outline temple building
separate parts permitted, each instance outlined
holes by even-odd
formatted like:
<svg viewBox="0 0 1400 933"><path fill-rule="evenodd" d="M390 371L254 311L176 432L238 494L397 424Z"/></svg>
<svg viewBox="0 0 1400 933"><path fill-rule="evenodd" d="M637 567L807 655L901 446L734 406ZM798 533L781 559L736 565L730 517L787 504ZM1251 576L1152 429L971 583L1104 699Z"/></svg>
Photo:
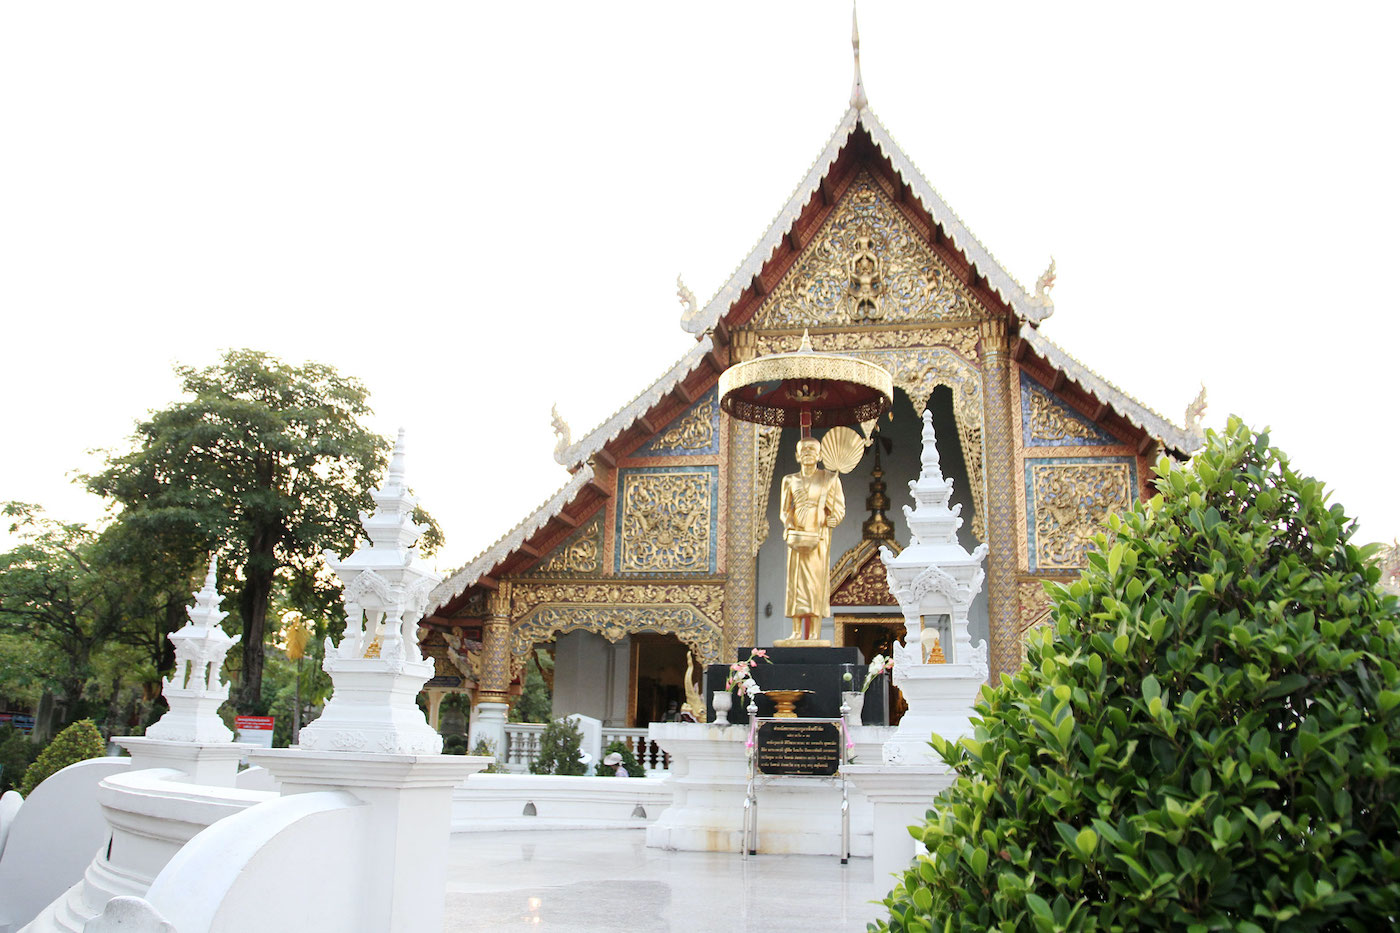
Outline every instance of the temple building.
<svg viewBox="0 0 1400 933"><path fill-rule="evenodd" d="M433 591L426 620L444 684L472 692L474 703L508 704L536 652L553 652L555 714L579 712L625 728L663 719L684 701L687 670L734 660L739 647L770 645L790 632L783 611L785 551L777 516L780 478L793 470L797 432L736 420L721 411L716 384L727 367L763 354L796 350L805 331L818 352L849 354L879 364L894 377L895 408L879 420L860 466L843 478L847 514L831 541L831 616L822 634L838 646L859 646L868 658L903 631L903 619L887 585L877 547L907 545L906 489L919 472L921 413L931 408L944 472L954 482L964 547L988 544L986 585L969 615L972 638L988 640L991 677L1020 666L1026 629L1042 621L1049 607L1041 582L1077 576L1106 516L1148 495L1157 456L1186 457L1200 445L1200 398L1182 428L1137 401L1041 334L1039 327L1053 312L1054 263L1029 291L1007 273L919 172L870 109L860 77L858 53L850 108L758 244L708 304L701 305L681 284L683 326L696 345L607 420L577 439L556 415L556 459L571 475L561 489Z"/></svg>

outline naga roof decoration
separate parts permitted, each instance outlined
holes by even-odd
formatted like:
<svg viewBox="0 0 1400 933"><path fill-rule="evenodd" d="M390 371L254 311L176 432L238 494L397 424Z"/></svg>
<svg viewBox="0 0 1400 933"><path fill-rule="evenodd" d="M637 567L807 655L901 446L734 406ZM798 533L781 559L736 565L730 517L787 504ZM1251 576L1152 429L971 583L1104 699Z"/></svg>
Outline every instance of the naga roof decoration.
<svg viewBox="0 0 1400 933"><path fill-rule="evenodd" d="M562 449L555 457L560 464L572 469L585 462L607 444L632 426L637 419L659 403L704 362L713 347L712 339L706 335L659 379L580 440Z"/></svg>
<svg viewBox="0 0 1400 933"><path fill-rule="evenodd" d="M571 476L570 480L529 516L466 565L450 574L431 592L425 616L430 615L473 585L560 513L594 477L592 467L585 466Z"/></svg>
<svg viewBox="0 0 1400 933"><path fill-rule="evenodd" d="M1164 446L1184 456L1188 456L1203 445L1203 434L1179 427L1100 376L1034 328L1021 330L1020 337L1031 350L1100 402L1107 405L1132 424L1163 443Z"/></svg>
<svg viewBox="0 0 1400 933"><path fill-rule="evenodd" d="M923 176L867 106L850 106L822 152L760 240L705 308L682 315L681 325L687 332L698 335L713 330L736 303L755 276L759 274L819 188L824 177L858 128L864 128L879 151L887 158L897 174L954 245L990 287L1023 320L1037 325L1053 313L1053 302L1030 294L1000 265Z"/></svg>

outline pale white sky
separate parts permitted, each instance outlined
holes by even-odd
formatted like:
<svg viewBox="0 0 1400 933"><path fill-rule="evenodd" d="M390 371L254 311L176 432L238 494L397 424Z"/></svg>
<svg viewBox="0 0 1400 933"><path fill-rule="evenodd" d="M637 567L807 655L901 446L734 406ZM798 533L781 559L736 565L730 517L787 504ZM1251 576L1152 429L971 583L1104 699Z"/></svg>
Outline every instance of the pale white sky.
<svg viewBox="0 0 1400 933"><path fill-rule="evenodd" d="M86 450L122 446L136 418L177 398L171 363L209 364L223 348L246 346L332 364L369 384L379 429L408 428L411 482L449 535L441 569L465 563L567 479L553 460L548 408L556 400L578 437L644 388L692 344L677 325L676 272L706 301L741 261L818 153L847 106L850 81L849 4L796 1L671 4L249 3L7 4L0 8L0 416L0 498L37 501L64 520L98 520L102 505L70 484L69 473L96 463ZM1175 3L1171 4L869 3L861 4L862 58L871 106L936 188L1013 275L1031 284L1053 252L1058 262L1057 311L1043 331L1116 384L1179 423L1201 379L1210 387L1209 425L1233 411L1275 428L1275 439L1361 519L1363 541L1400 535L1400 506L1388 486L1400 448L1395 436L1400 186L1396 173L1399 6L1392 4Z"/></svg>

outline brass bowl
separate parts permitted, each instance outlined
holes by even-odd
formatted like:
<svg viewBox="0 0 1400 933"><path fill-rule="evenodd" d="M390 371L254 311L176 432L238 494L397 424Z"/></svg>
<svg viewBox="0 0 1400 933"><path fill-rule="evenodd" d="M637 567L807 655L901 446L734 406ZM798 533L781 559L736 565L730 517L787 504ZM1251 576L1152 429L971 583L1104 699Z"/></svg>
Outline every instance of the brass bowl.
<svg viewBox="0 0 1400 933"><path fill-rule="evenodd" d="M815 693L814 691L802 689L776 689L763 691L764 695L771 699L774 703L776 708L773 718L798 718L795 709L796 705L807 695Z"/></svg>

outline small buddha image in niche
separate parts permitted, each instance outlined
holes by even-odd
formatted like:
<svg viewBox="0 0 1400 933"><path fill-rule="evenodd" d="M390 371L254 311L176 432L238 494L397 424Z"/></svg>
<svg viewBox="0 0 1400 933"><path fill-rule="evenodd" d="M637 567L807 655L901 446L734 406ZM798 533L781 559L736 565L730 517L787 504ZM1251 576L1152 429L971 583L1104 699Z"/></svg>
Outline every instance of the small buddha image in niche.
<svg viewBox="0 0 1400 933"><path fill-rule="evenodd" d="M848 305L850 316L853 320L875 320L882 317L881 299L882 285L881 281L882 263L874 248L874 238L869 230L861 230L853 240L853 251L847 265L849 275L848 286Z"/></svg>

